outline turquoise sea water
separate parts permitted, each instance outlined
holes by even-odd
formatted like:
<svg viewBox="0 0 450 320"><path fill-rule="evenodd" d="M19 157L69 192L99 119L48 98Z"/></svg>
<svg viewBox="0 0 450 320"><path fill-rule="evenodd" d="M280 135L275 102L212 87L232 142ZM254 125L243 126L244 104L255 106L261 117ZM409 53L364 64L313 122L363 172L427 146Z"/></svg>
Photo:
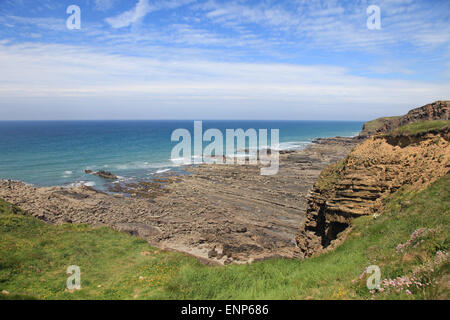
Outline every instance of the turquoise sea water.
<svg viewBox="0 0 450 320"><path fill-rule="evenodd" d="M104 181L98 177L84 172L87 168L94 171L102 169L113 172L123 180L142 179L180 169L178 165L170 161L171 150L177 143L171 141L171 133L178 128L185 128L193 133L193 121L146 121L0 121L0 179L8 179L19 180L41 186L62 185L82 183L102 189ZM280 149L303 148L316 137L355 136L361 130L362 122L324 121L234 121L203 121L203 132L209 128L216 128L222 131L225 137L225 129L280 129Z"/></svg>

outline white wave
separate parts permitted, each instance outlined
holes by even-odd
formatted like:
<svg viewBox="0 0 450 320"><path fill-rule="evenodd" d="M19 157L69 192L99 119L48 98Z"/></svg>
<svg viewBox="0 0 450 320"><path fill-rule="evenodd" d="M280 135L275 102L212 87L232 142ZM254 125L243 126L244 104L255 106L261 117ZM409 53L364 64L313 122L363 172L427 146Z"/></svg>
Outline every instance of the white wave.
<svg viewBox="0 0 450 320"><path fill-rule="evenodd" d="M62 175L63 178L68 178L74 173L71 171L64 171Z"/></svg>
<svg viewBox="0 0 450 320"><path fill-rule="evenodd" d="M69 184L69 186L74 187L78 187L85 186L92 187L96 185L97 184L93 181L79 181L77 182L76 182Z"/></svg>
<svg viewBox="0 0 450 320"><path fill-rule="evenodd" d="M170 169L159 169L161 170L157 170L156 173L158 174L166 172L172 170Z"/></svg>
<svg viewBox="0 0 450 320"><path fill-rule="evenodd" d="M307 145L311 143L312 142L306 141L294 141L292 142L284 142L280 143L278 147L275 147L271 149L282 151L280 150L304 149Z"/></svg>
<svg viewBox="0 0 450 320"><path fill-rule="evenodd" d="M115 168L119 170L124 170L143 169L155 169L159 168L166 167L171 164L167 163L159 163L141 162L132 162L128 163L115 165Z"/></svg>
<svg viewBox="0 0 450 320"><path fill-rule="evenodd" d="M191 158L173 158L169 160L175 165L183 165L192 164L192 162L193 162Z"/></svg>

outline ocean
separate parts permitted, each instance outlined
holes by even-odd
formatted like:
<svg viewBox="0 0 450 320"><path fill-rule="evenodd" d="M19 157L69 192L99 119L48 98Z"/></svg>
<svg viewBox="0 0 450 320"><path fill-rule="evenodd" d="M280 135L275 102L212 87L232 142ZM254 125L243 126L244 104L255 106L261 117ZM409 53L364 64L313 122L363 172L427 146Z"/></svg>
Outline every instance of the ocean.
<svg viewBox="0 0 450 320"><path fill-rule="evenodd" d="M104 170L112 172L123 181L130 181L138 179L147 179L170 172L182 170L179 163L175 163L170 160L172 148L178 143L171 141L171 133L178 128L183 128L193 132L194 121L182 120L137 120L135 121L0 121L0 179L13 179L40 186L70 185L83 184L100 189L104 188L106 180L91 174L86 174L85 170ZM280 149L303 148L317 137L356 136L361 129L363 122L347 121L267 121L208 120L203 122L203 132L209 128L220 129L225 137L225 129L279 129Z"/></svg>

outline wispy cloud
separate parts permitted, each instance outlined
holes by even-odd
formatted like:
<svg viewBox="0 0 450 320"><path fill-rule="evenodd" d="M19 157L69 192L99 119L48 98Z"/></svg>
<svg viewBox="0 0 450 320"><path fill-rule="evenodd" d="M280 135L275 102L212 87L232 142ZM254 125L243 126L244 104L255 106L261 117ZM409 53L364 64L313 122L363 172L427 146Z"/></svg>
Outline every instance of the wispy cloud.
<svg viewBox="0 0 450 320"><path fill-rule="evenodd" d="M250 6L232 2L219 4L212 2L208 2L203 8L207 11L206 16L220 23L230 24L233 23L249 23L268 24L272 26L291 26L300 24L299 17L292 14L279 6L270 6L265 3L260 4L256 6Z"/></svg>
<svg viewBox="0 0 450 320"><path fill-rule="evenodd" d="M372 1L362 0L345 2L339 1L312 0L248 2L244 1L186 0L163 0L159 1L135 0L129 10L122 12L115 11L115 15L107 18L102 17L98 22L105 21L109 28L99 32L99 37L106 35L112 38L115 32L122 38L124 30L119 30L142 22L150 13L155 15L145 21L147 28L134 28L130 31L135 35L143 30L147 34L151 33L155 42L167 41L166 45L170 46L173 42L187 46L206 46L222 44L261 49L261 43L266 53L279 55L291 50L298 52L306 50L325 50L329 52L352 52L381 53L396 50L402 46L409 46L426 52L450 45L450 2L443 0L436 0L432 2L412 0L376 1L381 9L382 29L375 31L366 29L367 7ZM10 26L35 23L38 28L46 29L57 24L42 18L33 18L20 17L16 14L11 14L13 19L3 16L3 25ZM95 9L110 9L116 0L95 0ZM138 37L130 36L128 43L136 43ZM140 39L150 39L147 37L138 35ZM64 24L58 23L59 28L64 28ZM83 26L87 25L83 14ZM218 39L226 39L226 41L215 41Z"/></svg>
<svg viewBox="0 0 450 320"><path fill-rule="evenodd" d="M219 108L225 118L234 115L272 113L285 118L298 117L307 112L313 119L315 112L322 112L329 117L345 117L349 114L355 117L366 118L405 111L409 108L432 100L449 98L450 2L446 0L423 1L417 0L376 0L381 9L381 30L368 30L366 26L366 7L374 2L369 0L345 1L330 0L260 1L229 0L136 0L132 1L100 0L80 0L82 24L82 30L67 30L65 26L65 5L70 2L44 0L35 6L32 0L6 0L0 4L0 40L0 54L0 114L19 105L30 105L41 100L44 107L54 104L53 113L61 114L58 104L76 100L79 104L72 109L75 114L78 105L95 105L106 110L109 105L116 105L118 114L121 106L149 111L163 110L167 116L183 107L186 112L210 113ZM149 102L155 110L145 109ZM50 9L52 3L58 7Z"/></svg>
<svg viewBox="0 0 450 320"><path fill-rule="evenodd" d="M108 18L105 20L114 28L119 28L126 27L142 19L150 12L155 9L150 5L148 0L139 0L135 7L128 11L122 13L117 16Z"/></svg>
<svg viewBox="0 0 450 320"><path fill-rule="evenodd" d="M118 28L127 27L133 24L142 20L145 16L151 12L163 9L174 9L180 6L193 2L195 0L168 0L157 2L153 4L149 4L149 0L138 0L138 2L134 8L130 10L124 12L114 17L107 18L106 21L114 28Z"/></svg>
<svg viewBox="0 0 450 320"><path fill-rule="evenodd" d="M328 105L321 116L342 118L342 107L361 105L352 111L352 117L364 118L375 111L366 109L368 100L373 105L386 106L384 113L401 113L412 106L447 97L450 83L429 83L417 81L374 79L351 75L347 69L328 65L299 65L272 63L238 63L190 60L164 60L98 53L87 48L59 45L35 44L10 45L0 44L0 67L2 71L0 78L0 94L4 101L1 108L5 111L9 109L8 102L19 101L23 104L24 100L50 98L54 101L76 98L78 103L88 105L94 101L121 103L131 109L145 109L148 117L158 110L159 115L167 118L174 117L172 108L161 113L161 107L165 105L176 105L176 109L185 108L184 115L201 107L204 117L230 116L230 112L244 114L272 106L268 109L275 116L291 115L298 118L303 114L312 114L311 105ZM221 105L222 111L205 108L208 104L216 106ZM248 106L244 112L236 106ZM152 109L144 108L151 101ZM61 115L56 108L53 115Z"/></svg>
<svg viewBox="0 0 450 320"><path fill-rule="evenodd" d="M62 18L58 18L48 17L44 18L38 17L24 17L12 15L8 15L6 16L0 16L0 24L15 26L18 25L25 25L35 27L35 31L40 29L58 31L66 31L65 20Z"/></svg>
<svg viewBox="0 0 450 320"><path fill-rule="evenodd" d="M350 2L346 2L344 7L342 1L331 1L319 0L309 1L300 0L291 4L288 10L284 3L274 2L263 2L257 5L252 5L239 1L220 2L209 1L200 7L205 11L205 16L215 23L230 27L243 26L254 24L264 28L266 32L286 31L285 38L303 40L302 45L310 47L318 47L336 51L352 50L375 50L383 45L392 46L403 43L407 43L421 48L437 46L450 43L450 27L448 23L450 8L450 3L446 1L437 1L431 6L411 0L401 0L395 1L381 0L376 3L381 7L382 21L382 30L374 32L366 29L366 8L373 2L364 0Z"/></svg>

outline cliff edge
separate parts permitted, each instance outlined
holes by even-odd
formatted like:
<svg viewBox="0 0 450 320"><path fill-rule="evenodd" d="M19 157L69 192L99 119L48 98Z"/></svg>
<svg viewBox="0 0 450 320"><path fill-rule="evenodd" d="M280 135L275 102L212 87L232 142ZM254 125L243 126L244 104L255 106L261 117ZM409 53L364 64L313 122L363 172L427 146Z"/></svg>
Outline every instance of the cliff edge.
<svg viewBox="0 0 450 320"><path fill-rule="evenodd" d="M426 121L415 121L429 118L448 119L449 101L434 103L411 111L406 115L380 127L377 134L366 137L364 141L355 147L346 158L330 166L322 172L315 184L308 200L308 205L305 222L301 227L296 238L297 245L302 256L307 257L327 249L331 249L340 243L350 229L352 219L364 215L372 214L376 215L382 213L383 201L388 196L404 186L418 189L422 189L446 174L450 171L450 120ZM407 125L398 125L403 123Z"/></svg>

